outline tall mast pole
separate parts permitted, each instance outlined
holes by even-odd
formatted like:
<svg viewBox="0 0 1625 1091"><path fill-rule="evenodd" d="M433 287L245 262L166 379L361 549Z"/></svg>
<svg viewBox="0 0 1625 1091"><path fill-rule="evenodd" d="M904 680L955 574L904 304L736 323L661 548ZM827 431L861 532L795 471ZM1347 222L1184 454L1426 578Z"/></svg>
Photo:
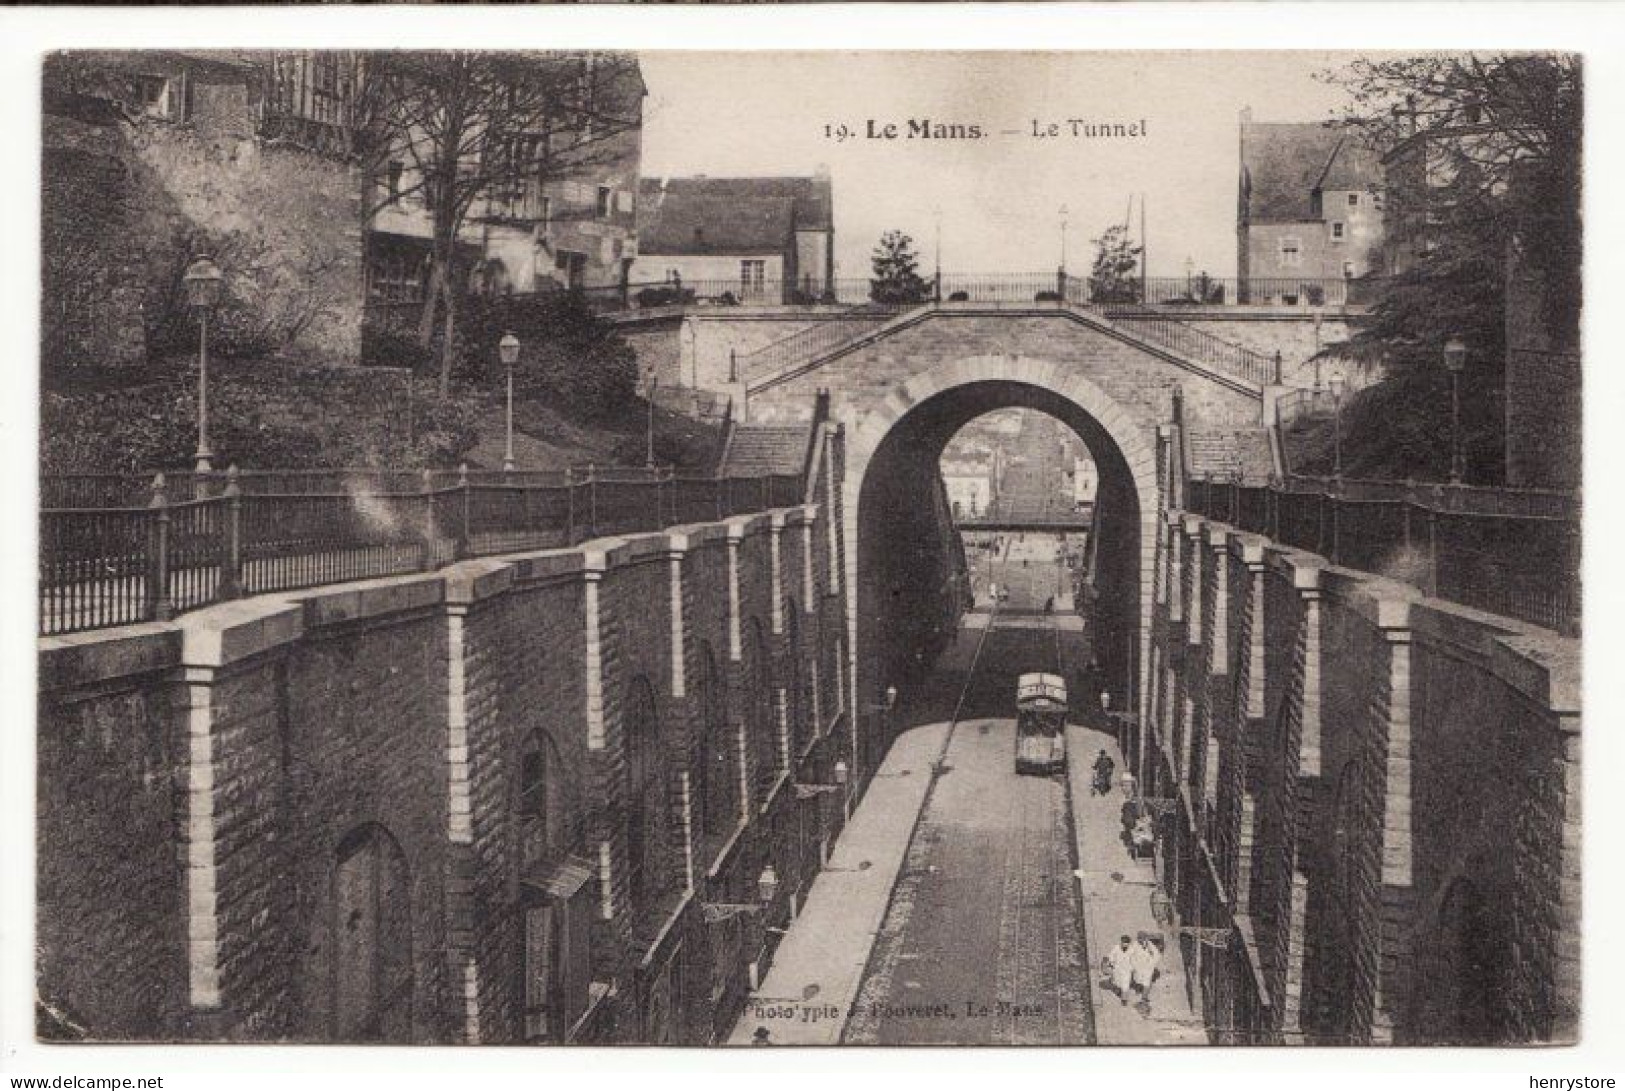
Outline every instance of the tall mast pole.
<svg viewBox="0 0 1625 1091"><path fill-rule="evenodd" d="M1148 250L1146 234L1146 197L1142 191L1140 205L1140 228L1142 252L1141 257L1141 302L1143 306L1148 298Z"/></svg>

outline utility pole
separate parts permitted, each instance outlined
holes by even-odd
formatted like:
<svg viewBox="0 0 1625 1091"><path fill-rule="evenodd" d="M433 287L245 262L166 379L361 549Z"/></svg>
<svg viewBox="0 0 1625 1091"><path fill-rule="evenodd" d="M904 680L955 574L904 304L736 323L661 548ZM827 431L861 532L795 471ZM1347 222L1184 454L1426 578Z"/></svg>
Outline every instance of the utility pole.
<svg viewBox="0 0 1625 1091"><path fill-rule="evenodd" d="M1142 253L1141 258L1141 302L1144 306L1148 300L1148 247L1146 235L1146 200L1145 195L1142 191L1140 203L1140 229Z"/></svg>

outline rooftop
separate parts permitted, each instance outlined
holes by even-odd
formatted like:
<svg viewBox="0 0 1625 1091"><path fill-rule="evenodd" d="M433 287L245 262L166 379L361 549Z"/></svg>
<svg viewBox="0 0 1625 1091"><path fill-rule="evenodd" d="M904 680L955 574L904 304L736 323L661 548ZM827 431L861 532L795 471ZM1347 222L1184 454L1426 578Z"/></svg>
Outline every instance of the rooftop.
<svg viewBox="0 0 1625 1091"><path fill-rule="evenodd" d="M794 230L832 230L833 203L830 179L822 177L699 178L645 179L640 182L638 210L639 253L676 255L781 253L791 241Z"/></svg>
<svg viewBox="0 0 1625 1091"><path fill-rule="evenodd" d="M1378 184L1382 177L1380 158L1348 131L1319 123L1260 123L1243 120L1241 124L1241 163L1243 194L1251 223L1290 222L1320 219L1311 202L1315 190L1362 190Z"/></svg>

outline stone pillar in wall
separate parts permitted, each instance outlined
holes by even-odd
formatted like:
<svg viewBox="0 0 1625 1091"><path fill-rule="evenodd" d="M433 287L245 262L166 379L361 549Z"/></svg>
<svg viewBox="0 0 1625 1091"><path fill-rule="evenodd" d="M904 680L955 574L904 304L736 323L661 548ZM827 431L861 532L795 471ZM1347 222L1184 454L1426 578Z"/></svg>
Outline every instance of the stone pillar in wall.
<svg viewBox="0 0 1625 1091"><path fill-rule="evenodd" d="M1411 955L1409 939L1414 915L1412 798L1412 743L1411 726L1412 658L1411 603L1403 599L1381 599L1377 616L1387 654L1385 700L1378 708L1385 747L1382 796L1380 938L1370 1040L1375 1044L1391 1044L1410 988Z"/></svg>
<svg viewBox="0 0 1625 1091"><path fill-rule="evenodd" d="M1300 609L1295 656L1297 714L1288 731L1287 768L1282 787L1291 794L1283 851L1289 862L1290 889L1283 995L1280 999L1282 1036L1287 1043L1302 1044L1304 972L1308 954L1306 925L1311 879L1304 843L1316 825L1322 785L1321 719L1322 715L1321 608L1321 560L1300 554L1281 559L1296 592Z"/></svg>

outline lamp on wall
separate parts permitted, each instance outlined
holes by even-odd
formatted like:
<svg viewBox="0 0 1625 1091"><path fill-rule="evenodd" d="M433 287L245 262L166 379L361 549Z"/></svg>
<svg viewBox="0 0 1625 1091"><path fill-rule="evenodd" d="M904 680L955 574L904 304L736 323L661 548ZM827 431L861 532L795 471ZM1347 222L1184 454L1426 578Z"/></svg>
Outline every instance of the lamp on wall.
<svg viewBox="0 0 1625 1091"><path fill-rule="evenodd" d="M760 913L772 905L778 893L780 882L773 865L769 862L756 879L756 902L729 903L725 902L701 903L702 916L706 923L716 924L744 914Z"/></svg>

